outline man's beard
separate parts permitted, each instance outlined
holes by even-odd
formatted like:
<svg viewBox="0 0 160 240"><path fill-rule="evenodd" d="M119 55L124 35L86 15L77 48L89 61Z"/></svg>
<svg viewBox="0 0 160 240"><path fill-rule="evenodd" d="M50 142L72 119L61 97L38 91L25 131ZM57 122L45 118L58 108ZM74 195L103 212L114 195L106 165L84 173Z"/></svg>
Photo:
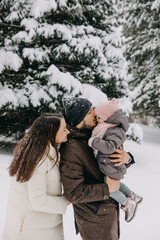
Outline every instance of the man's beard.
<svg viewBox="0 0 160 240"><path fill-rule="evenodd" d="M94 127L95 126L88 125L85 120L83 120L83 124L81 128L84 129L93 129Z"/></svg>

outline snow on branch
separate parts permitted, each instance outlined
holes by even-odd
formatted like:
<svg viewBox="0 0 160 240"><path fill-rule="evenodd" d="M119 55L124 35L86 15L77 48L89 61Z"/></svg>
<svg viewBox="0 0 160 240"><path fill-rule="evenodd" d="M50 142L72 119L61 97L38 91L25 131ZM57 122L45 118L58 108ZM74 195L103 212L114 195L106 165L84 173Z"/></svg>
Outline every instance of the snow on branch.
<svg viewBox="0 0 160 240"><path fill-rule="evenodd" d="M0 74L5 68L9 68L15 71L18 71L20 67L21 67L23 62L22 60L17 54L10 51L8 51L0 50Z"/></svg>

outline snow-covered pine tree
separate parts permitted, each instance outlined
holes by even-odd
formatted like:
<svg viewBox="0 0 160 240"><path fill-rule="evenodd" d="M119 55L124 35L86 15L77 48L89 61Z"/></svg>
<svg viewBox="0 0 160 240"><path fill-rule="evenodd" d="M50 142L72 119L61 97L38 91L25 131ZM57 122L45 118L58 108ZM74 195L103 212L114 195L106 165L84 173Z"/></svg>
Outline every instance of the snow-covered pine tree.
<svg viewBox="0 0 160 240"><path fill-rule="evenodd" d="M126 62L123 56L121 46L122 46L121 29L118 25L115 17L116 11L116 0L74 0L70 1L64 0L2 0L0 5L1 9L1 17L0 22L2 38L2 42L0 54L0 73L1 83L0 83L1 133L7 132L11 136L14 132L18 138L40 113L46 111L55 111L62 110L62 105L61 101L62 97L66 95L77 96L83 94L84 86L82 83L91 83L101 88L110 97L121 97L127 95L126 70Z"/></svg>
<svg viewBox="0 0 160 240"><path fill-rule="evenodd" d="M121 35L121 28L116 19L117 15L116 0L86 0L84 1L75 1L77 4L74 10L74 15L71 24L70 31L72 35L70 40L64 44L60 44L53 51L57 66L65 71L69 71L72 75L83 83L90 83L97 86L105 92L109 98L113 97L120 97L128 94L126 79L126 69L127 65L124 57L123 56L122 49L123 39ZM66 14L71 13L68 9L64 9ZM67 18L64 16L63 20Z"/></svg>
<svg viewBox="0 0 160 240"><path fill-rule="evenodd" d="M132 0L134 1L125 0L125 5L123 13L125 18L124 33L127 39L127 44L126 55L129 62L129 72L131 76L129 85L132 92L131 96L134 103L134 108L138 114L144 114L150 116L156 117L157 119L160 118L160 0Z"/></svg>

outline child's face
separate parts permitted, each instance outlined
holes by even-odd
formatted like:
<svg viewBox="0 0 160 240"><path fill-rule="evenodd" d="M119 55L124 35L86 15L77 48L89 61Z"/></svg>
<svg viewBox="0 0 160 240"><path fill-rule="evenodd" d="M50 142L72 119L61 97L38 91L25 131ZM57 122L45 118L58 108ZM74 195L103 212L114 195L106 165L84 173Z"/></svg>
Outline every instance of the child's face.
<svg viewBox="0 0 160 240"><path fill-rule="evenodd" d="M101 118L97 116L97 121L100 125L100 123L104 123L105 121Z"/></svg>

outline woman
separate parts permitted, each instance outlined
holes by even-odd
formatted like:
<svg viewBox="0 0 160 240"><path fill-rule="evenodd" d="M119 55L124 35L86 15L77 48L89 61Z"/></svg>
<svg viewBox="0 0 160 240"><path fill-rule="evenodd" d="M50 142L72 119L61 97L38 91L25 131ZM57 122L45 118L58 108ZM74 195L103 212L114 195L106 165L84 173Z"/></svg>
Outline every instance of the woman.
<svg viewBox="0 0 160 240"><path fill-rule="evenodd" d="M64 239L63 235L62 214L65 214L66 209L68 202L62 194L59 169L59 146L62 142L66 142L69 132L66 127L66 123L62 115L58 114L49 113L47 114L42 114L39 118L35 120L29 131L25 135L16 148L14 154L14 158L9 168L9 172L12 177L11 186L9 196L7 211L6 221L2 240L54 240L52 239L60 240Z"/></svg>

